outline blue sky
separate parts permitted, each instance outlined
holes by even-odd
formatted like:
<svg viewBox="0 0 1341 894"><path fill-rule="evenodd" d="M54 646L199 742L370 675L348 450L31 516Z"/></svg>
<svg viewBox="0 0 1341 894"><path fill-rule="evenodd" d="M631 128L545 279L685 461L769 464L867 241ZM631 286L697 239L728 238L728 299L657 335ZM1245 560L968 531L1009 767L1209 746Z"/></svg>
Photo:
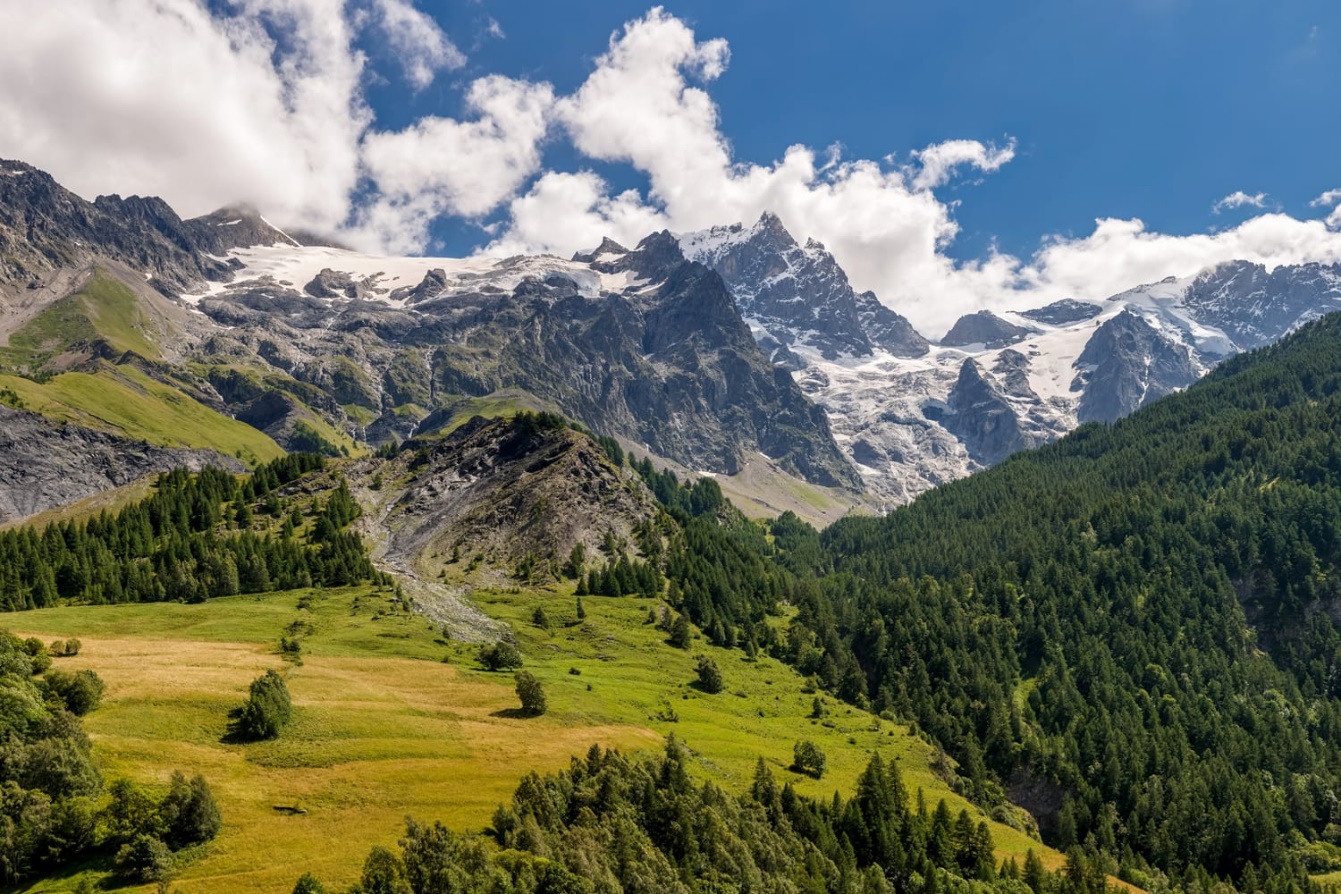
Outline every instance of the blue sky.
<svg viewBox="0 0 1341 894"><path fill-rule="evenodd" d="M79 194L160 194L186 217L246 201L282 224L328 232L364 251L417 254L549 252L568 256L609 236L630 244L663 227L681 233L777 213L798 238L822 240L854 281L932 332L973 309L1033 306L1063 297L1101 299L1133 286L1240 258L1269 265L1341 261L1341 102L1341 4L1331 0L1086 0L816 3L688 0L661 8L630 2L547 3L495 0L82 0L33 4L0 2L0 155L37 163Z"/></svg>
<svg viewBox="0 0 1341 894"><path fill-rule="evenodd" d="M1189 233L1230 225L1255 209L1211 211L1216 201L1237 191L1268 196L1267 206L1306 216L1310 200L1341 182L1341 4L1319 0L1130 0L936 3L862 2L828 4L740 1L668 3L666 10L689 23L701 37L724 37L731 46L730 66L710 87L737 159L771 163L793 142L822 147L841 142L847 155L875 159L949 139L1018 140L1017 158L995 174L956 184L943 195L963 201L954 213L963 230L948 252L960 258L980 255L993 240L1012 254L1030 255L1047 234L1083 235L1098 217L1138 217L1160 232ZM550 82L562 93L577 88L616 29L648 8L640 3L423 3L471 59L465 68L416 97L394 86L371 94L380 117L393 122L429 112L459 114L461 85L477 73L496 72ZM480 237L471 227L444 228L451 249L464 250ZM644 179L622 166L605 166L603 174L619 185L643 185ZM581 161L553 145L549 164L571 168ZM490 18L500 24L505 39L484 37Z"/></svg>

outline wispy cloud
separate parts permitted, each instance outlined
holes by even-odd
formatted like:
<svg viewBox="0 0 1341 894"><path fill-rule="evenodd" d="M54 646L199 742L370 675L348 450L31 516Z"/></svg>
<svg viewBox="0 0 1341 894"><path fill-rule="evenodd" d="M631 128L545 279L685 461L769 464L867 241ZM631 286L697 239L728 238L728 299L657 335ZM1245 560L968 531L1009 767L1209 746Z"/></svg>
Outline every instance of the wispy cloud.
<svg viewBox="0 0 1341 894"><path fill-rule="evenodd" d="M1212 212L1217 215L1227 210L1249 207L1260 209L1264 207L1268 198L1265 193L1248 194L1242 191L1237 191L1221 199L1212 206Z"/></svg>
<svg viewBox="0 0 1341 894"><path fill-rule="evenodd" d="M400 60L407 81L417 90L430 86L439 71L459 69L466 64L466 57L445 34L434 19L418 9L408 0L375 0L379 22L390 47Z"/></svg>
<svg viewBox="0 0 1341 894"><path fill-rule="evenodd" d="M1309 203L1311 207L1330 207L1341 204L1341 189L1332 189L1323 193Z"/></svg>

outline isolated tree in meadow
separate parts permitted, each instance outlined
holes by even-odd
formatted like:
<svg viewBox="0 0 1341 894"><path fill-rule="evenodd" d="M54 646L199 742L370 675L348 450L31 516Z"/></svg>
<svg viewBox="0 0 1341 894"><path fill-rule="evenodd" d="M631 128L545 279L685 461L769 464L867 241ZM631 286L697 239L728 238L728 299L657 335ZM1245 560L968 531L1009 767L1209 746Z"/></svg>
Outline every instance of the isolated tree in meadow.
<svg viewBox="0 0 1341 894"><path fill-rule="evenodd" d="M547 709L547 702L541 683L534 675L527 671L520 671L515 674L516 692L521 704L523 712L531 716L537 716L543 714Z"/></svg>
<svg viewBox="0 0 1341 894"><path fill-rule="evenodd" d="M275 670L271 669L251 683L248 700L241 709L238 719L238 731L245 737L251 739L268 739L277 737L292 718L292 703L285 681Z"/></svg>
<svg viewBox="0 0 1341 894"><path fill-rule="evenodd" d="M791 769L818 779L822 777L827 767L826 757L821 749L812 742L805 740L794 743L794 759Z"/></svg>
<svg viewBox="0 0 1341 894"><path fill-rule="evenodd" d="M720 671L714 661L707 656L699 656L697 664L697 684L702 691L712 694L720 693L724 687L724 682Z"/></svg>
<svg viewBox="0 0 1341 894"><path fill-rule="evenodd" d="M672 624L668 640L669 644L677 648L687 649L690 643L691 637L689 622L684 615L677 615Z"/></svg>

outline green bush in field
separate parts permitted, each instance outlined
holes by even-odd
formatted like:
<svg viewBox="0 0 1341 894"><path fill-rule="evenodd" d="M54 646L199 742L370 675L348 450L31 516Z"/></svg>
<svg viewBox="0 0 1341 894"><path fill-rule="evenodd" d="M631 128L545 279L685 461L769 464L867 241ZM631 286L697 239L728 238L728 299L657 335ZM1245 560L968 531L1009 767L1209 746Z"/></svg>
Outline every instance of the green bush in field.
<svg viewBox="0 0 1341 894"><path fill-rule="evenodd" d="M520 671L515 674L516 691L524 713L533 716L537 716L545 713L547 706L546 698L541 683L534 675L527 671Z"/></svg>
<svg viewBox="0 0 1341 894"><path fill-rule="evenodd" d="M106 685L93 670L84 669L72 673L60 670L50 670L45 674L44 683L47 695L61 702L67 710L78 716L83 716L98 708Z"/></svg>
<svg viewBox="0 0 1341 894"><path fill-rule="evenodd" d="M479 655L481 663L488 669L493 671L516 668L522 665L522 658L516 646L506 641L500 641L482 648Z"/></svg>
<svg viewBox="0 0 1341 894"><path fill-rule="evenodd" d="M249 698L240 711L237 720L237 732L244 738L254 740L276 738L292 717L291 699L283 678L273 668L251 683Z"/></svg>

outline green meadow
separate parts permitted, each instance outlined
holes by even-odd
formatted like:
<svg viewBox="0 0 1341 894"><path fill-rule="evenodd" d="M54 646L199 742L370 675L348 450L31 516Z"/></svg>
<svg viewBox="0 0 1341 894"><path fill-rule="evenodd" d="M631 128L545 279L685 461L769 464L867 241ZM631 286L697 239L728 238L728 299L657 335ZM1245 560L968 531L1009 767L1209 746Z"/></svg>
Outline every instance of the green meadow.
<svg viewBox="0 0 1341 894"><path fill-rule="evenodd" d="M905 728L821 696L823 717L812 717L816 695L801 676L773 659L716 648L697 638L688 650L673 649L649 616L661 603L638 598L583 597L586 618L579 621L572 589L475 591L476 604L513 628L527 668L542 681L550 710L538 718L518 718L511 672L487 672L477 660L478 645L448 639L421 617L397 610L388 592L362 587L222 598L199 604L62 607L13 616L17 632L49 639L79 637L84 649L61 666L94 668L109 685L103 706L85 719L105 775L162 785L175 768L206 775L224 811L224 831L181 867L172 887L179 892L287 891L301 872L314 871L333 891L355 880L371 844L393 845L408 814L463 830L482 830L525 772L557 770L595 743L629 752L662 749L666 736L674 734L693 754L696 773L734 791L744 790L761 755L779 778L811 796L849 792L872 752L898 763L910 791L922 790L930 804L947 797L956 811L965 804L935 771L936 751ZM296 709L296 719L278 740L250 744L228 743L229 710L243 701L249 681L271 666L285 673ZM827 755L828 771L819 781L789 771L793 745L802 738L815 742ZM999 852L1020 857L1032 846L1054 867L1062 858L1008 826L992 824ZM32 892L71 891L82 879L104 880L105 866L88 865L21 890ZM711 696L694 687L696 656L710 654L725 678L725 691ZM282 660L276 642L286 632L301 641L300 662ZM544 608L548 630L534 623L536 607Z"/></svg>

